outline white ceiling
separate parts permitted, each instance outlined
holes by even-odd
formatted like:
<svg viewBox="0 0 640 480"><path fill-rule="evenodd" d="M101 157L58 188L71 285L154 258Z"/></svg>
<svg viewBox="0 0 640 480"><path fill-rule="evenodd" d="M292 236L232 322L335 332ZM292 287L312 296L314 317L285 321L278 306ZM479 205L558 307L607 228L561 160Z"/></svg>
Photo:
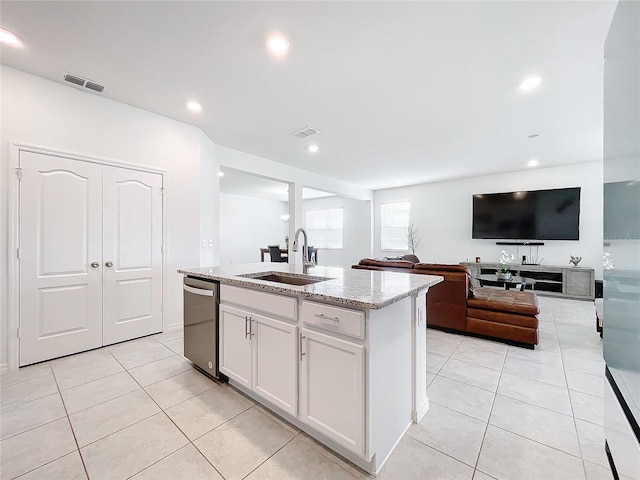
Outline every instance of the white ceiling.
<svg viewBox="0 0 640 480"><path fill-rule="evenodd" d="M112 1L39 2L3 0L0 4L0 23L24 38L24 49L1 48L3 64L59 81L64 71L107 85L104 96L195 125L217 143L345 181L378 188L525 169L529 159L538 158L541 167L599 160L602 156L602 62L604 40L616 5L615 1L325 2L252 2ZM271 32L283 32L292 44L285 58L274 58L266 52L265 39ZM531 74L543 77L539 89L527 94L515 90L518 82ZM304 141L291 137L289 133L309 125L322 133ZM191 97L205 105L201 114L191 114L184 105ZM306 151L311 140L321 148L315 155Z"/></svg>

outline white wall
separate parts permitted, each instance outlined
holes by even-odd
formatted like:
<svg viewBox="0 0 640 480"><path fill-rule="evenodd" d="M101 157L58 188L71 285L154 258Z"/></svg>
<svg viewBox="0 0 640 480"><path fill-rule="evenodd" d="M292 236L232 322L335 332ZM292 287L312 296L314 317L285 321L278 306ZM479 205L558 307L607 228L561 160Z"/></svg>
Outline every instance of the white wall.
<svg viewBox="0 0 640 480"><path fill-rule="evenodd" d="M220 264L224 265L242 263L252 263L260 261L260 248L265 248L269 245L285 245L285 237L288 233L288 224L281 222L281 216L288 213L288 202L230 194L220 193ZM269 255L265 253L265 261L269 261Z"/></svg>
<svg viewBox="0 0 640 480"><path fill-rule="evenodd" d="M302 193L303 187L307 187L352 198L363 200L373 200L373 194L371 190L361 186L343 182L305 170L280 163L261 157L222 146L215 145L215 157L219 164L248 172L260 176L284 182L289 184L289 212L290 216L289 229L289 235L292 239L295 231L304 224L304 217L302 211ZM289 262L299 263L302 256L296 256Z"/></svg>
<svg viewBox="0 0 640 480"><path fill-rule="evenodd" d="M319 249L318 254L318 264L324 266L350 268L353 264L357 264L359 260L370 256L371 248L371 202L336 196L304 200L302 204L303 216L307 211L343 208L343 248L339 250L333 249Z"/></svg>
<svg viewBox="0 0 640 480"><path fill-rule="evenodd" d="M569 265L569 255L583 256L581 267L595 268L597 278L602 278L602 162L592 162L575 165L535 169L511 173L471 178L376 191L374 206L374 251L376 256L398 255L398 252L384 252L380 250L380 204L408 200L411 204L411 216L421 238L421 243L416 253L422 262L456 263L473 260L479 255L482 261L497 262L501 248L516 253L516 247L497 246L495 240L479 240L471 238L472 218L472 194L572 187L581 186L580 241L546 241L544 246L539 247L539 257L543 257L543 265ZM528 254L528 247L520 247L520 254Z"/></svg>
<svg viewBox="0 0 640 480"><path fill-rule="evenodd" d="M7 215L9 210L8 182L16 181L9 152L11 141L47 147L83 155L94 156L166 170L166 199L165 289L163 293L165 329L182 323L182 311L181 276L175 271L180 267L198 266L200 262L199 238L213 234L217 238L217 165L215 161L213 144L198 128L139 109L10 68L2 65L1 78L2 91L1 100L2 125L1 154L1 193L0 208L2 231L0 254L1 279L0 304L1 326L0 363L7 364L7 297L8 267L7 236L15 236L15 232L8 231ZM201 223L201 201L211 205L211 220ZM207 198L201 198L201 190L209 187Z"/></svg>

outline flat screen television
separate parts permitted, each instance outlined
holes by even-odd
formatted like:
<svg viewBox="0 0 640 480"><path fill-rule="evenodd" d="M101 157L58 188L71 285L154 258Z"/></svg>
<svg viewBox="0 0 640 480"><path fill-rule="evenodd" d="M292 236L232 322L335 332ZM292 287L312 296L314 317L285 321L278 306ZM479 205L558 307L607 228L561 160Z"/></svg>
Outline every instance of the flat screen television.
<svg viewBox="0 0 640 480"><path fill-rule="evenodd" d="M580 193L580 187L558 189L473 195L473 215L472 238L477 239L526 240L579 240Z"/></svg>

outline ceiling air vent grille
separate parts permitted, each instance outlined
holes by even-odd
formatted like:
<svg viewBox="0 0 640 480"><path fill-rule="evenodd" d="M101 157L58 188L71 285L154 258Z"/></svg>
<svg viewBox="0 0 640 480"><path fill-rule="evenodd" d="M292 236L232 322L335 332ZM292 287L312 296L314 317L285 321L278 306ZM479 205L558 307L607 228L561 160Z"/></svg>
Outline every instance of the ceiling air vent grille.
<svg viewBox="0 0 640 480"><path fill-rule="evenodd" d="M315 135L319 133L319 131L311 127L305 127L301 129L292 133L293 136L299 138L306 138Z"/></svg>
<svg viewBox="0 0 640 480"><path fill-rule="evenodd" d="M97 92L102 93L105 87L96 83L89 81L87 81L85 85L86 88L93 90Z"/></svg>
<svg viewBox="0 0 640 480"><path fill-rule="evenodd" d="M96 92L101 93L103 92L105 88L104 86L83 78L78 76L67 73L63 75L63 79L67 82L79 87L83 87Z"/></svg>
<svg viewBox="0 0 640 480"><path fill-rule="evenodd" d="M70 83L80 86L84 86L85 82L85 80L79 77L68 74L64 74L64 80Z"/></svg>

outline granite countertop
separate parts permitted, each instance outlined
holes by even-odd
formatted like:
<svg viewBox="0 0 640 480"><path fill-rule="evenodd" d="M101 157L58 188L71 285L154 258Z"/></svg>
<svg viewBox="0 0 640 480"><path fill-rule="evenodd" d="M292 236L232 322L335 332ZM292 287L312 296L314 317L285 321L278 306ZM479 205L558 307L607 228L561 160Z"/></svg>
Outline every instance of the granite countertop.
<svg viewBox="0 0 640 480"><path fill-rule="evenodd" d="M241 264L215 267L180 268L177 273L218 281L225 284L308 298L312 300L368 309L380 309L443 281L441 276L341 268L316 266L308 269L306 275L314 277L328 277L329 280L302 286L292 285L240 276L239 275L273 273L283 272L294 275L303 275L302 266L285 263L260 262L262 263Z"/></svg>

